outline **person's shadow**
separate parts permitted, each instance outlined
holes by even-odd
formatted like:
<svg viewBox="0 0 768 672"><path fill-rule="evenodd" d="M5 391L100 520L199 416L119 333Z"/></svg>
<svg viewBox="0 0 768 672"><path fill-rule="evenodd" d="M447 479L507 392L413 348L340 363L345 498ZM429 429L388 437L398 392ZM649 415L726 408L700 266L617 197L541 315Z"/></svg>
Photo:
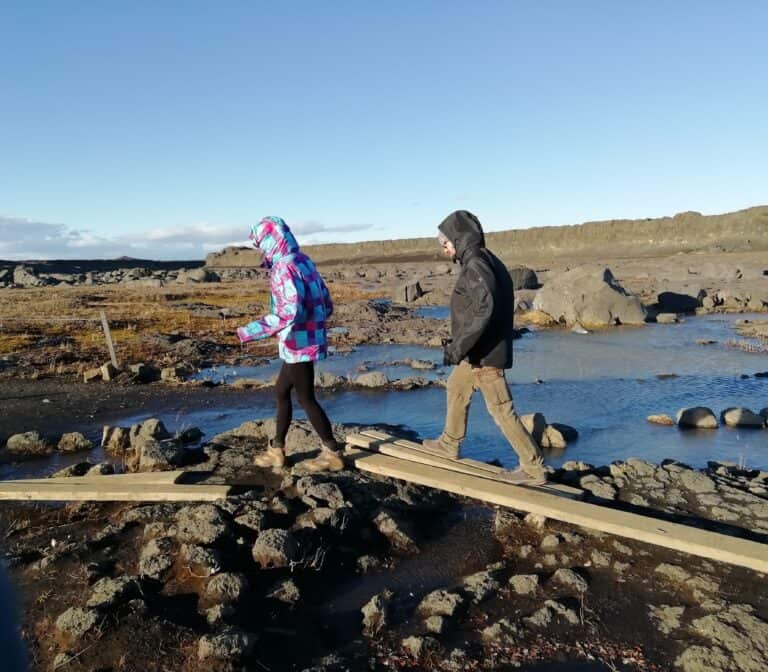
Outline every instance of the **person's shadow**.
<svg viewBox="0 0 768 672"><path fill-rule="evenodd" d="M27 669L25 649L20 634L20 626L17 615L16 598L8 580L0 568L0 649L3 659L2 669L6 672L25 672Z"/></svg>

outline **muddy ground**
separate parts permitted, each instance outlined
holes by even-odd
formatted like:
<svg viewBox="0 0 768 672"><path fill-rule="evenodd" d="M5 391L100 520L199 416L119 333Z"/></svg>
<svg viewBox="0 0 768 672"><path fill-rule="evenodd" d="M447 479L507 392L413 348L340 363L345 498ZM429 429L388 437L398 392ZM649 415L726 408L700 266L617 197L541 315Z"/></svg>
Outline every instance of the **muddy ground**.
<svg viewBox="0 0 768 672"><path fill-rule="evenodd" d="M334 475L306 477L300 461L314 454L313 439L301 424L292 433L294 473L275 474L254 468L251 458L266 445L269 423L249 423L236 431L209 440L201 451L185 453L185 470L212 472L208 478L249 484L229 502L214 506L92 504L50 505L0 504L1 543L23 604L23 630L34 670L375 670L398 669L485 670L764 670L768 665L768 608L763 575L528 516L347 470ZM245 350L234 342L233 328L263 307L263 288L221 283L212 296L208 287L154 290L150 296L165 312L132 313L118 324L118 352L131 355L127 362L182 369L179 379L144 383L128 370L109 382L83 383L82 372L107 361L104 346L97 338L79 342L72 332L53 335L70 340L39 344L52 334L0 331L0 337L16 339L0 361L0 438L35 429L52 436L103 423L150 402L176 410L246 404L250 392L225 386L208 387L183 381L183 372L213 363L247 364L275 354L273 343ZM768 532L766 474L718 464L701 473L676 464L650 465L639 463L617 467L571 463L552 476L605 506L638 507L765 543ZM359 267L327 266L323 270L340 296L333 324L347 330L332 337L336 348L386 342L436 345L448 332L445 322L416 317L413 307L444 304L455 279L454 266L441 262L400 262L392 259ZM763 291L764 254L741 253L598 260L650 308L661 292L701 289L742 297ZM125 288L49 288L45 290L3 290L31 306L45 294L78 305L107 303L117 312ZM382 304L377 298L396 298L403 285L418 279L426 294L410 305ZM530 264L542 284L568 265L557 259ZM743 337L765 337L764 323L739 326ZM711 310L736 311L756 308L736 299ZM205 314L226 307L243 315ZM255 547L273 553L269 567ZM336 427L340 439L354 428Z"/></svg>

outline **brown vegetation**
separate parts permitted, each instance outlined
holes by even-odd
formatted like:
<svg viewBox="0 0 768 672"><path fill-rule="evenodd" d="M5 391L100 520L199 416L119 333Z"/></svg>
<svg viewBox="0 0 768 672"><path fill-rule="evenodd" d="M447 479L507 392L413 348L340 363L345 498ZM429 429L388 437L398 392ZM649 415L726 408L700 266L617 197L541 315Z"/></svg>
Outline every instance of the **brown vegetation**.
<svg viewBox="0 0 768 672"><path fill-rule="evenodd" d="M135 287L128 285L106 286L84 286L25 289L0 292L0 356L24 356L36 364L48 366L51 373L75 372L109 359L99 316L102 309L106 313L119 359L124 363L150 360L161 355L148 336L178 333L224 345L237 345L236 328L262 315L269 304L269 287L263 280L230 283L170 286L161 288ZM339 303L365 297L369 294L350 285L335 283L331 285L332 297ZM274 350L274 343L266 342L251 349L251 355L267 354Z"/></svg>

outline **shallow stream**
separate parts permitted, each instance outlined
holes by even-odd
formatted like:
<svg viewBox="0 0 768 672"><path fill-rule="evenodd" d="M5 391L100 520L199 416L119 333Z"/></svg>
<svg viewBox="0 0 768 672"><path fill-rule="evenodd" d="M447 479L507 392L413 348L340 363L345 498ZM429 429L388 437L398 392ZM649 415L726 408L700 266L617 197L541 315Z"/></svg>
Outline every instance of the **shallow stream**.
<svg viewBox="0 0 768 672"><path fill-rule="evenodd" d="M755 411L768 407L768 378L753 375L768 369L768 357L725 346L727 341L739 339L733 329L735 320L763 316L716 315L689 318L678 324L615 329L583 335L558 330L534 332L515 342L515 366L506 373L519 414L542 412L549 422L569 423L579 431L579 439L560 452L546 454L547 463L557 467L567 460L581 460L599 465L636 456L656 463L669 457L700 468L710 460L737 462L752 468L768 469L768 430L729 429L689 431L647 423L648 414L666 413L673 417L680 407L704 405L718 413L730 406L745 406ZM318 393L332 422L402 425L418 432L425 438L441 432L445 409L445 391L439 386L410 391L345 389ZM270 389L245 393L236 405L196 411L148 407L139 414L127 414L113 423L125 426L150 417L160 417L171 431L197 425L210 437L254 418L270 417L275 409ZM349 354L336 353L318 365L319 370L351 377L363 369L383 371L391 380L413 376L435 379L449 375L450 369L415 370L403 361L418 359L441 363L441 353L436 349L417 346L380 345L359 347ZM485 460L496 459L511 467L517 460L489 416L479 393L473 401L463 455ZM217 368L201 375L230 381L237 377L271 378L280 367L279 360L248 369ZM49 472L83 456L58 456L52 461L27 463L15 475ZM0 468L0 477L9 478L10 465ZM102 428L94 426L90 438L99 439ZM445 316L445 308L432 310L437 320ZM305 417L298 408L295 417ZM705 346L699 341L716 341Z"/></svg>

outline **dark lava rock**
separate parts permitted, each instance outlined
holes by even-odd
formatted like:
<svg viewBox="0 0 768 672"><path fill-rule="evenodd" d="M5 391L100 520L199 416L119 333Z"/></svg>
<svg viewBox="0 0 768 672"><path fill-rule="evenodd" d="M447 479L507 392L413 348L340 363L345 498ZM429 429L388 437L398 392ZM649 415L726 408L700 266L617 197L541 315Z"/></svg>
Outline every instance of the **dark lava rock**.
<svg viewBox="0 0 768 672"><path fill-rule="evenodd" d="M253 547L252 554L255 562L262 568L273 568L286 567L300 559L300 552L298 544L292 532L280 529L269 529L261 532Z"/></svg>
<svg viewBox="0 0 768 672"><path fill-rule="evenodd" d="M229 526L222 512L215 506L211 504L200 504L184 507L176 516L178 530L177 535L180 541L191 544L206 545L213 545L229 535Z"/></svg>
<svg viewBox="0 0 768 672"><path fill-rule="evenodd" d="M91 596L85 605L90 608L95 608L104 610L112 608L128 601L139 595L140 587L138 582L135 577L124 575L113 579L113 578L106 577L100 580L93 586Z"/></svg>
<svg viewBox="0 0 768 672"><path fill-rule="evenodd" d="M232 603L240 601L243 595L248 588L248 582L245 576L237 573L225 572L217 575L209 580L206 590L207 596L212 599L220 603Z"/></svg>
<svg viewBox="0 0 768 672"><path fill-rule="evenodd" d="M387 627L389 619L389 606L392 595L391 591L386 590L375 596L362 608L363 624L363 633L369 637L374 637L383 629Z"/></svg>
<svg viewBox="0 0 768 672"><path fill-rule="evenodd" d="M202 661L211 659L222 660L237 660L248 654L253 648L255 644L255 636L234 628L230 628L215 634L205 635L200 638L198 648L198 659Z"/></svg>
<svg viewBox="0 0 768 672"><path fill-rule="evenodd" d="M56 621L56 626L59 631L72 637L78 639L94 628L98 621L98 616L97 612L91 609L84 609L77 607L71 607L61 614Z"/></svg>

